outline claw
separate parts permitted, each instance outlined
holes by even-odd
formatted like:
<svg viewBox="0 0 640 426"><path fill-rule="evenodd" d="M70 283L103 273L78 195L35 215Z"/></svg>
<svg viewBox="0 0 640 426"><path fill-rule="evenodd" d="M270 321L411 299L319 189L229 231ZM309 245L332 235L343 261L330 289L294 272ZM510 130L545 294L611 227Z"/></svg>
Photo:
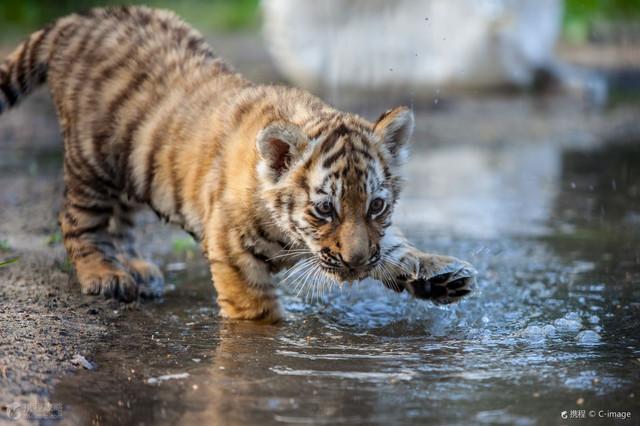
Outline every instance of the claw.
<svg viewBox="0 0 640 426"><path fill-rule="evenodd" d="M446 287L452 290L460 289L466 285L465 278L459 278L454 281L450 282L446 285Z"/></svg>
<svg viewBox="0 0 640 426"><path fill-rule="evenodd" d="M422 299L429 299L438 304L450 304L465 296L471 292L470 287L477 272L470 264L462 261L453 261L440 270L435 275L428 277L418 275L415 280L406 280L406 287L414 297ZM424 274L427 272L423 270L419 273Z"/></svg>
<svg viewBox="0 0 640 426"><path fill-rule="evenodd" d="M432 277L427 280L432 284L442 284L448 281L452 274L450 273L443 273L445 274L440 274Z"/></svg>
<svg viewBox="0 0 640 426"><path fill-rule="evenodd" d="M407 268L390 283L384 284L398 292L405 288L414 298L430 300L437 304L450 304L470 293L477 272L475 268L467 262L445 256L431 255L419 252L412 252L403 261ZM413 274L405 272L413 265L417 268ZM400 284L401 290L397 289Z"/></svg>

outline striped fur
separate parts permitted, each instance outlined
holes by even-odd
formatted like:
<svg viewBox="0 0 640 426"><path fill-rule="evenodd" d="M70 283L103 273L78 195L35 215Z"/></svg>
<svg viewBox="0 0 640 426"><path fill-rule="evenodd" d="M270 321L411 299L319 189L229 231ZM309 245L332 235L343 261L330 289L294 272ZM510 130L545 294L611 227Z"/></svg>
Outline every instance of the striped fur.
<svg viewBox="0 0 640 426"><path fill-rule="evenodd" d="M130 230L136 209L147 204L162 218L180 225L199 240L208 256L222 314L232 318L278 321L280 312L270 275L301 260L314 267L311 273L339 281L375 276L395 290L411 289L410 282L426 277L454 260L427 255L414 249L390 227L392 211L401 189L399 171L413 129L413 115L405 108L395 108L373 123L355 115L338 111L302 90L276 86L258 86L244 79L216 57L201 35L170 12L138 7L94 9L87 14L67 16L31 36L0 66L0 112L11 107L40 83L47 82L57 110L65 144L64 169L65 191L64 205L59 217L66 248L75 267L83 292L131 300L150 291L153 283L163 280L158 268L140 258L134 247Z"/></svg>

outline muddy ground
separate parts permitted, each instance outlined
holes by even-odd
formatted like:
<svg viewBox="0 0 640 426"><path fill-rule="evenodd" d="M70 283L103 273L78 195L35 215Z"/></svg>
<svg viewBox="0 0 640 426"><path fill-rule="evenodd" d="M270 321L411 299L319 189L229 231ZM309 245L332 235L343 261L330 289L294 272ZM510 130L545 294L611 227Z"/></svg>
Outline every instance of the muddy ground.
<svg viewBox="0 0 640 426"><path fill-rule="evenodd" d="M60 407L49 403L50 391L60 378L77 370L94 366L94 355L118 337L119 329L132 310L145 311L146 305L125 306L119 303L81 295L60 241L56 218L62 193L61 142L54 113L46 91L40 90L14 111L0 117L0 259L17 259L13 264L0 268L0 420L27 419L29 411L38 417L57 416ZM594 107L575 95L535 97L529 94L467 96L433 93L433 100L416 106L419 143L423 145L468 144L506 144L550 139L588 145L601 140L638 140L640 133L637 103L614 103L606 107ZM170 263L185 262L205 265L197 249L191 246L183 233L171 227L157 223L151 215L143 215L139 232L143 250L166 269ZM250 77L262 81L281 81L257 35L211 39L213 46ZM373 118L390 106L378 99L363 99L347 102L364 115ZM581 52L581 62L588 62L589 55Z"/></svg>

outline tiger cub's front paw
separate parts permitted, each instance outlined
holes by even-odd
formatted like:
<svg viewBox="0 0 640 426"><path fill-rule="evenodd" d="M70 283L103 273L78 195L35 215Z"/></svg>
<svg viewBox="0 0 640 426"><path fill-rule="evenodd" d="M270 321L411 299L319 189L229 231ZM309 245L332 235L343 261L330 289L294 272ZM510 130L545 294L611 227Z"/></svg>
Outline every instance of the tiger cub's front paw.
<svg viewBox="0 0 640 426"><path fill-rule="evenodd" d="M399 281L403 284L404 288L416 298L432 300L435 304L449 304L457 301L471 292L477 272L472 265L464 261L451 257L418 253L409 255L409 259L405 259L405 264L411 268L411 273L399 277Z"/></svg>
<svg viewBox="0 0 640 426"><path fill-rule="evenodd" d="M283 317L281 309L277 299L274 295L263 295L262 297L248 294L238 297L226 297L219 295L217 300L220 307L220 315L225 318L240 320L248 320L271 324L281 322Z"/></svg>

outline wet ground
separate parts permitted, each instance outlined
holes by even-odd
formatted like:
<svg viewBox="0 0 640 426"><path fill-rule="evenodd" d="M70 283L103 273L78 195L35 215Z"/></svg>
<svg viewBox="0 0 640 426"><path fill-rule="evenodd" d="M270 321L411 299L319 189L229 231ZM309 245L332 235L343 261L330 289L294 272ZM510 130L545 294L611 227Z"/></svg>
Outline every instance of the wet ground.
<svg viewBox="0 0 640 426"><path fill-rule="evenodd" d="M426 424L637 424L640 413L640 127L637 101L593 110L571 97L533 98L529 97L445 98L417 107L416 146L408 167L408 185L395 220L420 248L470 260L480 272L475 295L456 306L441 308L407 299L368 281L350 288L298 293L282 286L288 321L277 327L219 320L206 265L183 235L144 216L141 234L147 252L163 265L169 284L164 298L132 308L80 296L56 236L55 213L61 191L60 154L45 97L40 96L12 114L0 127L0 184L2 257L21 256L18 262L0 270L0 348L3 418L32 419L69 424ZM389 106L373 101L359 110L372 118Z"/></svg>
<svg viewBox="0 0 640 426"><path fill-rule="evenodd" d="M169 277L177 285L164 299L129 314L117 321L119 337L94 358L100 368L68 377L53 392L52 399L64 405L63 417L83 424L95 419L105 423L279 424L423 424L429 421L451 424L560 424L562 411L582 410L597 417L607 411L640 413L640 144L609 145L591 149L560 149L551 145L529 149L463 147L431 149L413 158L415 169L399 218L418 245L471 260L481 271L476 295L453 308L437 308L397 296L370 283L305 299L283 289L289 315L285 326L269 327L218 320L205 268L197 267ZM457 169L447 158L458 158L473 168L472 176L455 177L452 188L443 188L436 170Z"/></svg>

